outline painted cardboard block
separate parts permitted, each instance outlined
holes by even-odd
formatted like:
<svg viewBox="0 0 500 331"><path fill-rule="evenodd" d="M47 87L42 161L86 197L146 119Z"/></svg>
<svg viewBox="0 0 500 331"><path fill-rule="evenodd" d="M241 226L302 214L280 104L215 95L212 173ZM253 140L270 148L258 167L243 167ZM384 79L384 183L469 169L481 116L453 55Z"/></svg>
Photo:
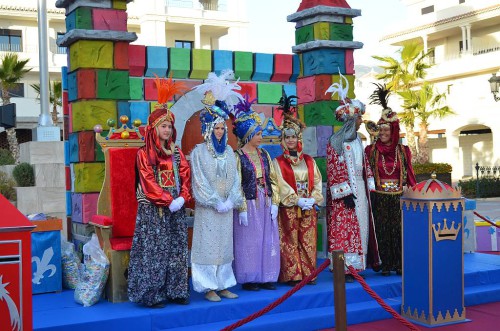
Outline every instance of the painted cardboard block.
<svg viewBox="0 0 500 331"><path fill-rule="evenodd" d="M257 95L259 104L278 104L279 101L282 95L282 85L274 83L257 83Z"/></svg>
<svg viewBox="0 0 500 331"><path fill-rule="evenodd" d="M79 99L96 99L96 83L95 70L89 69L81 69L76 71L75 71L68 74L68 101L72 102L73 101Z"/></svg>
<svg viewBox="0 0 500 331"><path fill-rule="evenodd" d="M297 110L298 118L305 123L304 106L305 105L298 104L297 106Z"/></svg>
<svg viewBox="0 0 500 331"><path fill-rule="evenodd" d="M130 95L130 99L133 100L143 100L144 98L143 79L139 77L129 77Z"/></svg>
<svg viewBox="0 0 500 331"><path fill-rule="evenodd" d="M114 47L114 69L127 70L129 70L129 43L125 42L115 42Z"/></svg>
<svg viewBox="0 0 500 331"><path fill-rule="evenodd" d="M298 102L299 104L303 104L313 102L315 97L314 86L314 80L315 76L310 76L308 77L302 77L297 79L296 86L297 90Z"/></svg>
<svg viewBox="0 0 500 331"><path fill-rule="evenodd" d="M125 10L127 9L127 1L125 0L112 0L112 8L116 9Z"/></svg>
<svg viewBox="0 0 500 331"><path fill-rule="evenodd" d="M254 56L254 72L252 78L253 81L269 81L273 72L273 54L255 53Z"/></svg>
<svg viewBox="0 0 500 331"><path fill-rule="evenodd" d="M161 77L165 77L168 70L168 51L167 47L159 46L147 46L146 49L146 70L145 77L155 77L155 75Z"/></svg>
<svg viewBox="0 0 500 331"><path fill-rule="evenodd" d="M67 216L71 216L72 210L72 206L71 194L73 194L69 191L67 191L66 194L66 214Z"/></svg>
<svg viewBox="0 0 500 331"><path fill-rule="evenodd" d="M100 144L98 143L95 144L95 149L96 161L99 162L104 162L105 160L104 153ZM101 134L104 137L108 135L109 131L102 131Z"/></svg>
<svg viewBox="0 0 500 331"><path fill-rule="evenodd" d="M68 94L68 90L63 90L62 93L62 103L63 115L69 115L69 105L68 98L69 98Z"/></svg>
<svg viewBox="0 0 500 331"><path fill-rule="evenodd" d="M114 119L116 122L117 116L117 108L116 101L112 100L86 100L84 101L79 101L72 103L72 125L73 131L93 130L93 127L97 124L102 125L103 129L110 129L107 123L108 119Z"/></svg>
<svg viewBox="0 0 500 331"><path fill-rule="evenodd" d="M308 126L327 125L334 125L336 121L335 118L335 111L339 104L337 101L318 101L320 102L315 102L304 105L305 124Z"/></svg>
<svg viewBox="0 0 500 331"><path fill-rule="evenodd" d="M341 24L331 23L330 26L330 40L341 41L352 41L353 39L353 26L349 24Z"/></svg>
<svg viewBox="0 0 500 331"><path fill-rule="evenodd" d="M354 50L352 49L346 49L345 52L345 70L347 75L354 75L355 72L354 67L354 59L353 54Z"/></svg>
<svg viewBox="0 0 500 331"><path fill-rule="evenodd" d="M315 95L314 97L316 101L323 100L331 100L330 95L325 94L325 92L332 83L332 76L330 75L317 75L313 77L315 77L314 84L314 91Z"/></svg>
<svg viewBox="0 0 500 331"><path fill-rule="evenodd" d="M186 88L185 92L182 92L174 95L174 99L177 100L185 94L183 93L188 93L191 89L198 85L202 84L203 81L201 80L181 80L181 81ZM207 75L208 77L208 72ZM174 81L176 81L175 79Z"/></svg>
<svg viewBox="0 0 500 331"><path fill-rule="evenodd" d="M250 101L256 99L257 97L257 84L255 83L239 83L241 90L237 91L239 93L243 96L247 95L248 93L248 97Z"/></svg>
<svg viewBox="0 0 500 331"><path fill-rule="evenodd" d="M133 121L137 119L141 120L141 124L145 125L147 124L147 120L150 113L149 106L149 102L131 102L129 103L130 109L130 120Z"/></svg>
<svg viewBox="0 0 500 331"><path fill-rule="evenodd" d="M117 118L120 119L120 117L124 115L128 117L128 119L127 126L131 127L131 122L132 122L130 110L130 105L128 101L118 101L117 104L118 114ZM118 125L119 126L121 125L121 121Z"/></svg>
<svg viewBox="0 0 500 331"><path fill-rule="evenodd" d="M144 88L144 100L153 101L157 101L158 97L157 89L155 84L155 80L153 79L145 79L143 80Z"/></svg>
<svg viewBox="0 0 500 331"><path fill-rule="evenodd" d="M273 116L273 107L269 105L256 105L252 106L252 108L256 113L261 114L265 114L263 115L267 118L269 118Z"/></svg>
<svg viewBox="0 0 500 331"><path fill-rule="evenodd" d="M129 87L129 75L128 71L112 70L97 70L96 77L96 82L97 98L100 99L127 100L130 98Z"/></svg>
<svg viewBox="0 0 500 331"><path fill-rule="evenodd" d="M290 78L290 82L296 82L297 78L301 75L301 56L303 55L294 54L292 57L293 62L292 67L292 74Z"/></svg>
<svg viewBox="0 0 500 331"><path fill-rule="evenodd" d="M67 66L63 66L62 68L61 66L61 84L62 90L67 90L68 88L67 80L68 68Z"/></svg>
<svg viewBox="0 0 500 331"><path fill-rule="evenodd" d="M91 219L91 217L97 213L97 202L99 193L84 193L86 194L78 193L71 193L72 217L72 222L84 224L88 224Z"/></svg>
<svg viewBox="0 0 500 331"><path fill-rule="evenodd" d="M344 76L347 80L349 85L348 94L347 93L348 98L354 99L355 97L354 88L355 80L355 76L351 75L344 75ZM336 74L338 75L332 75L332 83L336 83L340 81L340 75ZM328 93L328 98L332 100L339 100L339 97L337 93L334 95L330 95L330 93ZM345 88L345 82L343 79L342 83Z"/></svg>
<svg viewBox="0 0 500 331"><path fill-rule="evenodd" d="M90 162L95 161L95 133L92 131L82 131L78 133L79 157L79 162Z"/></svg>
<svg viewBox="0 0 500 331"><path fill-rule="evenodd" d="M218 75L220 75L221 71L226 69L230 69L233 70L233 53L232 51L222 50L214 50L212 51L213 63L213 71Z"/></svg>
<svg viewBox="0 0 500 331"><path fill-rule="evenodd" d="M335 74L340 71L343 75L345 72L345 57L344 50L336 49L319 49L302 53L303 65L303 76L308 76L326 74Z"/></svg>
<svg viewBox="0 0 500 331"><path fill-rule="evenodd" d="M101 9L93 8L92 11L92 18L94 30L102 30L123 31L127 31L127 15L126 11L121 10L105 9Z"/></svg>
<svg viewBox="0 0 500 331"><path fill-rule="evenodd" d="M71 189L71 175L70 168L71 167L67 166L65 168L65 186L66 190L70 191Z"/></svg>
<svg viewBox="0 0 500 331"><path fill-rule="evenodd" d="M70 118L69 120L69 115L64 115L63 118L63 124L64 128L63 132L64 136L64 140L68 140L69 139L69 135L72 131L71 126L70 128L71 122Z"/></svg>
<svg viewBox="0 0 500 331"><path fill-rule="evenodd" d="M326 168L327 165L326 158L322 157L314 157L315 161L318 168L321 173L322 177L322 181L325 182L327 181L327 177ZM326 200L326 195L325 198Z"/></svg>
<svg viewBox="0 0 500 331"><path fill-rule="evenodd" d="M82 215L81 217L82 211L82 194L80 193L71 193L71 198L72 222L81 223L82 223Z"/></svg>
<svg viewBox="0 0 500 331"><path fill-rule="evenodd" d="M69 142L70 141L66 140L64 142L64 163L66 166L69 165L70 161L70 147Z"/></svg>
<svg viewBox="0 0 500 331"><path fill-rule="evenodd" d="M91 8L87 7L80 7L70 13L66 16L66 31L69 32L70 30L77 29L93 30L92 17Z"/></svg>
<svg viewBox="0 0 500 331"><path fill-rule="evenodd" d="M113 42L109 41L80 40L70 45L69 57L70 71L76 70L80 68L94 68L109 69L113 68Z"/></svg>
<svg viewBox="0 0 500 331"><path fill-rule="evenodd" d="M146 64L146 47L142 45L129 45L128 53L129 55L128 62L129 60L129 72L130 76L139 77L143 77Z"/></svg>
<svg viewBox="0 0 500 331"><path fill-rule="evenodd" d="M348 16L344 16L344 23L347 24L353 24L353 22L352 17Z"/></svg>
<svg viewBox="0 0 500 331"><path fill-rule="evenodd" d="M287 96L297 96L297 88L296 84L284 84L283 86L284 92L285 92ZM296 105L298 101L295 99L292 101L294 105Z"/></svg>
<svg viewBox="0 0 500 331"><path fill-rule="evenodd" d="M476 237L476 250L480 252L483 251L500 251L500 230L489 223L484 221L475 221ZM500 226L500 221L496 221L495 224Z"/></svg>
<svg viewBox="0 0 500 331"><path fill-rule="evenodd" d="M69 160L71 163L75 163L79 162L79 154L78 137L78 133L71 133L68 138L69 144Z"/></svg>
<svg viewBox="0 0 500 331"><path fill-rule="evenodd" d="M254 64L253 63L253 54L250 52L236 51L233 52L234 58L234 67L235 77L243 81L247 81L251 80L251 78L253 71Z"/></svg>
<svg viewBox="0 0 500 331"><path fill-rule="evenodd" d="M292 74L293 68L293 54L274 54L274 69L273 74L271 80L273 82L288 82Z"/></svg>
<svg viewBox="0 0 500 331"><path fill-rule="evenodd" d="M329 139L333 133L333 127L331 126L326 126L320 125L316 127L317 152L316 155L322 157L326 157L326 149Z"/></svg>
<svg viewBox="0 0 500 331"><path fill-rule="evenodd" d="M331 40L330 37L330 23L326 22L318 22L313 24L314 41L315 40Z"/></svg>
<svg viewBox="0 0 500 331"><path fill-rule="evenodd" d="M283 121L283 111L277 107L274 107L273 110L273 119L277 126L281 126Z"/></svg>
<svg viewBox="0 0 500 331"><path fill-rule="evenodd" d="M309 155L313 157L317 156L317 150L316 131L316 127L310 126L312 127L306 127L303 132L303 147L304 153Z"/></svg>
<svg viewBox="0 0 500 331"><path fill-rule="evenodd" d="M184 78L188 78L191 70L191 50L183 48L170 48L170 62L169 75L171 74L173 78L183 79Z"/></svg>
<svg viewBox="0 0 500 331"><path fill-rule="evenodd" d="M192 79L206 79L208 75L212 70L212 51L204 49L192 49L192 69L189 78Z"/></svg>
<svg viewBox="0 0 500 331"><path fill-rule="evenodd" d="M295 34L295 44L298 45L309 42L314 40L314 28L312 24L310 24L296 29Z"/></svg>
<svg viewBox="0 0 500 331"><path fill-rule="evenodd" d="M74 193L97 193L101 190L105 172L104 163L99 162L99 163L93 162L95 163L76 163L73 165L74 173Z"/></svg>

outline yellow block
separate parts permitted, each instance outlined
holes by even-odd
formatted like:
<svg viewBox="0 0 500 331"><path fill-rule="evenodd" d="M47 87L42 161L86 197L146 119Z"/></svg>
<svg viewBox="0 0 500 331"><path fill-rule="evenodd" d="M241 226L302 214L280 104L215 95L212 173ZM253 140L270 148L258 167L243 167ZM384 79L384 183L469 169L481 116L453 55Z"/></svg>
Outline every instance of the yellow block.
<svg viewBox="0 0 500 331"><path fill-rule="evenodd" d="M127 5L126 1L122 0L113 0L113 9L125 10L127 9Z"/></svg>
<svg viewBox="0 0 500 331"><path fill-rule="evenodd" d="M117 103L113 100L85 100L72 103L72 124L73 132L88 130L92 130L96 124L100 124L104 130L108 130L110 128L107 124L108 119L112 119L117 120Z"/></svg>
<svg viewBox="0 0 500 331"><path fill-rule="evenodd" d="M344 22L347 24L352 24L353 22L352 17L348 16L346 16Z"/></svg>
<svg viewBox="0 0 500 331"><path fill-rule="evenodd" d="M347 96L348 98L353 99L355 98L354 88L355 76L353 75L343 75L347 80L349 84L349 88ZM332 83L338 83L340 80L340 75L332 75ZM332 100L339 100L339 97L337 93L333 94L335 95L332 94ZM345 82L346 81L342 80L342 83L345 88Z"/></svg>
<svg viewBox="0 0 500 331"><path fill-rule="evenodd" d="M330 40L330 24L327 22L319 22L314 24L313 23L314 35L314 40Z"/></svg>
<svg viewBox="0 0 500 331"><path fill-rule="evenodd" d="M104 162L94 163L74 163L74 192L79 193L83 193L100 192L104 180L105 172L105 166Z"/></svg>
<svg viewBox="0 0 500 331"><path fill-rule="evenodd" d="M70 46L70 72L80 68L94 68L113 69L113 42L109 41L80 40Z"/></svg>
<svg viewBox="0 0 500 331"><path fill-rule="evenodd" d="M305 105L301 104L297 106L298 117L301 121L305 122L304 106Z"/></svg>

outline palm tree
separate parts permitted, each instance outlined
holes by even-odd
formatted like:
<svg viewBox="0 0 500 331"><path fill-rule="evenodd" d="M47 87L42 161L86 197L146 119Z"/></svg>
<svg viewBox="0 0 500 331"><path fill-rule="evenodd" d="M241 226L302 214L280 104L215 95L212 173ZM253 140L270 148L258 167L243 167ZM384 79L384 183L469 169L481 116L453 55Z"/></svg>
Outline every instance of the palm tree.
<svg viewBox="0 0 500 331"><path fill-rule="evenodd" d="M427 71L431 66L427 62L427 58L432 51L424 52L423 45L415 42L406 42L400 50L401 61L390 57L372 56L385 64L379 66L385 71L375 77L384 81L389 89L396 93L408 91L419 84L420 81L426 77ZM417 155L417 151L414 132L415 120L415 116L412 109L405 108L405 114L402 123L405 127L408 144L413 155Z"/></svg>
<svg viewBox="0 0 500 331"><path fill-rule="evenodd" d="M52 110L51 113L52 119L54 126L57 126L58 120L58 116L57 107L62 105L62 86L61 81L57 81L51 82L49 80L49 89L50 95L49 100L52 106ZM40 84L33 84L29 85L38 93L37 99L39 100L40 92Z"/></svg>
<svg viewBox="0 0 500 331"><path fill-rule="evenodd" d="M0 69L1 99L4 105L10 104L10 95L8 90L14 87L24 76L27 73L32 69L25 67L29 60L19 60L17 53L7 53L1 58ZM16 134L15 128L8 128L6 131L9 148L17 164L19 164L19 146Z"/></svg>
<svg viewBox="0 0 500 331"><path fill-rule="evenodd" d="M419 90L409 90L397 93L404 99L404 108L405 110L400 116L402 123L410 123L415 121L415 117L419 119L419 131L418 148L419 152L415 161L420 164L429 162L428 134L429 120L432 118L437 118L441 119L450 115L455 114L451 108L443 103L446 101L446 94L438 92L431 83L424 81Z"/></svg>

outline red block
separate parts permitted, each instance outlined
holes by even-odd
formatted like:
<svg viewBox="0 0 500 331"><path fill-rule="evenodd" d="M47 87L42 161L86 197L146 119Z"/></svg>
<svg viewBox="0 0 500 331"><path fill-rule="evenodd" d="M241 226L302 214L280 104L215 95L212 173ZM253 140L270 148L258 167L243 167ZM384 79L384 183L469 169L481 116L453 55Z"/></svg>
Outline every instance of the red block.
<svg viewBox="0 0 500 331"><path fill-rule="evenodd" d="M255 112L259 114L262 113L264 114L266 118L268 118L272 117L273 113L273 107L269 105L253 105L252 108Z"/></svg>
<svg viewBox="0 0 500 331"><path fill-rule="evenodd" d="M158 99L158 94L157 89L155 83L155 79L145 79L143 80L144 84L144 100L151 101L157 101Z"/></svg>
<svg viewBox="0 0 500 331"><path fill-rule="evenodd" d="M69 191L71 190L71 171L69 166L66 166L65 169L65 174L66 190Z"/></svg>
<svg viewBox="0 0 500 331"><path fill-rule="evenodd" d="M316 101L326 100L330 100L330 95L326 95L325 92L332 83L332 75L315 75L317 76L302 77L297 79L297 88L298 104L303 104Z"/></svg>
<svg viewBox="0 0 500 331"><path fill-rule="evenodd" d="M186 88L185 91L174 95L174 99L177 100L183 95L186 93L188 93L192 88L201 84L202 84L203 81L199 80L184 80L180 79L182 80L174 80L174 82L178 82L183 84Z"/></svg>
<svg viewBox="0 0 500 331"><path fill-rule="evenodd" d="M315 101L324 100L331 100L331 95L329 95L325 94L325 92L329 87L332 83L332 76L330 75L318 75L313 77L315 77L315 82L314 86L315 90Z"/></svg>
<svg viewBox="0 0 500 331"><path fill-rule="evenodd" d="M62 93L62 101L63 115L69 115L69 111L68 96L68 91L66 90L65 89Z"/></svg>
<svg viewBox="0 0 500 331"><path fill-rule="evenodd" d="M273 111L273 118L277 126L281 126L283 119L283 111L277 107L275 107Z"/></svg>
<svg viewBox="0 0 500 331"><path fill-rule="evenodd" d="M345 65L346 75L352 75L355 73L354 66L353 49L346 49L345 52Z"/></svg>
<svg viewBox="0 0 500 331"><path fill-rule="evenodd" d="M95 161L95 133L92 131L82 131L78 133L78 138L79 150L78 148L79 160L81 162L90 162Z"/></svg>
<svg viewBox="0 0 500 331"><path fill-rule="evenodd" d="M129 69L129 44L126 42L116 42L114 45L114 69L118 69L127 70Z"/></svg>
<svg viewBox="0 0 500 331"><path fill-rule="evenodd" d="M128 56L129 70L130 76L143 77L146 64L146 47L142 45L129 45L128 52L129 58Z"/></svg>
<svg viewBox="0 0 500 331"><path fill-rule="evenodd" d="M347 8L351 8L348 3L344 0L303 0L300 5L297 11L298 12L318 6L336 7Z"/></svg>
<svg viewBox="0 0 500 331"><path fill-rule="evenodd" d="M250 101L251 101L257 98L257 84L255 83L237 83L241 86L241 90L237 91L239 93L243 96L245 96L247 93Z"/></svg>
<svg viewBox="0 0 500 331"><path fill-rule="evenodd" d="M127 15L126 11L122 10L104 9L92 9L92 16L93 26L95 30L104 30L123 31L127 31Z"/></svg>
<svg viewBox="0 0 500 331"><path fill-rule="evenodd" d="M78 98L79 99L96 99L96 75L95 70L91 69L80 69L77 73Z"/></svg>
<svg viewBox="0 0 500 331"><path fill-rule="evenodd" d="M274 72L271 78L271 82L288 82L293 72L293 54L274 54Z"/></svg>

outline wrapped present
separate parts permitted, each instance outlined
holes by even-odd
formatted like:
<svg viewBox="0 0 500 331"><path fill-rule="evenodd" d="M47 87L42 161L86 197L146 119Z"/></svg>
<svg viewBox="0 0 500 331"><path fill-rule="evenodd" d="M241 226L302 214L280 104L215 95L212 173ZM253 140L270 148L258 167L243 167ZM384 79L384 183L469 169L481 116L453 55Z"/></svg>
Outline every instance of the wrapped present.
<svg viewBox="0 0 500 331"><path fill-rule="evenodd" d="M476 237L476 251L500 251L500 229L496 227L485 221L475 221ZM500 219L494 222L496 225L500 226Z"/></svg>

